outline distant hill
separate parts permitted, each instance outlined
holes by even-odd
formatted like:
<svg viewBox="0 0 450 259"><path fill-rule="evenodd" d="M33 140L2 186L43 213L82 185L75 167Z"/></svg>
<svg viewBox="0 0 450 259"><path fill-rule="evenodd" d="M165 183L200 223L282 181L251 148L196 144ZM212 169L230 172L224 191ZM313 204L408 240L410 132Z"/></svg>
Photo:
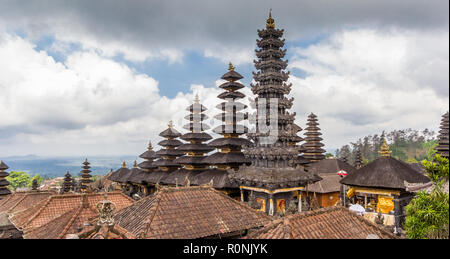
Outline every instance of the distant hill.
<svg viewBox="0 0 450 259"><path fill-rule="evenodd" d="M8 171L24 171L32 176L38 174L45 178L49 178L62 177L68 171L74 176L78 176L81 170L82 163L85 159L85 157L42 157L34 155L28 155L26 156L13 156L2 158L2 159L9 167ZM104 175L108 173L112 167L115 170L121 167L122 162L125 161L128 167L132 166L135 159L139 162L143 160L135 156L122 156L100 157L96 157L92 156L87 158L90 163L91 169L93 175Z"/></svg>
<svg viewBox="0 0 450 259"><path fill-rule="evenodd" d="M378 134L366 136L357 140L358 141L343 146L335 152L336 156L340 158L347 157L349 163L353 164L356 156L356 152L358 149L361 151L364 163L371 162L379 156L378 152L383 143L383 139L386 139L388 145L389 145L392 152L391 156L406 162L418 162L431 156L435 151L434 149L437 145L436 133L427 129L421 131L410 129L405 129L403 130L396 130L389 132L383 131L379 136Z"/></svg>

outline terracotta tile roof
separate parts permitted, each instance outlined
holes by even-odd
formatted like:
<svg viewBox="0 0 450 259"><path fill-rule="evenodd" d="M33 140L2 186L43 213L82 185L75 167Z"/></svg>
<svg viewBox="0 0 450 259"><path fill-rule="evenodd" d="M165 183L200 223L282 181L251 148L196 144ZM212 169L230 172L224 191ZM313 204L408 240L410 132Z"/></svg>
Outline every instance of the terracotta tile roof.
<svg viewBox="0 0 450 259"><path fill-rule="evenodd" d="M290 215L284 218L276 220L262 228L246 236L247 239L366 239L370 234L374 234L383 239L391 239L396 238L393 234L379 227L373 223L357 215L345 208L341 207L329 207L323 209Z"/></svg>
<svg viewBox="0 0 450 259"><path fill-rule="evenodd" d="M47 199L50 196L55 194L54 192L28 191L26 192L16 192L11 195L6 199L0 203L0 212L7 212L8 214L12 214L29 208L43 200Z"/></svg>
<svg viewBox="0 0 450 259"><path fill-rule="evenodd" d="M24 230L24 238L62 238L65 233L69 233L78 232L80 227L82 227L84 223L88 222L97 216L96 204L103 199L103 193L90 193L88 194L72 194L54 195L49 197L44 201L39 203L34 206L10 217L14 224ZM108 199L115 203L119 210L130 205L135 201L120 192L109 192Z"/></svg>
<svg viewBox="0 0 450 259"><path fill-rule="evenodd" d="M245 204L232 199L226 195L210 187L202 186L197 186L193 187L163 187L153 195L145 197L134 204L118 212L115 217L115 222L120 226L139 238L166 239L183 239L200 238L258 227L263 225L269 223L271 218L264 213L252 209Z"/></svg>

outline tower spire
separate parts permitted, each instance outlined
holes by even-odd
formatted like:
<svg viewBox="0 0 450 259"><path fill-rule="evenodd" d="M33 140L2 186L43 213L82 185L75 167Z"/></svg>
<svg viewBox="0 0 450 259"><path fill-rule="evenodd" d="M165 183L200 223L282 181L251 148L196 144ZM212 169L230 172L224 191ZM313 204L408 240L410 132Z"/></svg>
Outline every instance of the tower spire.
<svg viewBox="0 0 450 259"><path fill-rule="evenodd" d="M380 146L380 151L378 151L379 154L384 157L389 157L391 155L392 151L390 151L389 147L386 142L386 140L384 140L384 141L381 147Z"/></svg>
<svg viewBox="0 0 450 259"><path fill-rule="evenodd" d="M235 67L233 66L232 62L229 62L229 65L228 70L230 71L234 71Z"/></svg>
<svg viewBox="0 0 450 259"><path fill-rule="evenodd" d="M275 29L275 22L273 18L272 17L272 9L270 9L269 14L269 16L266 22L266 29Z"/></svg>

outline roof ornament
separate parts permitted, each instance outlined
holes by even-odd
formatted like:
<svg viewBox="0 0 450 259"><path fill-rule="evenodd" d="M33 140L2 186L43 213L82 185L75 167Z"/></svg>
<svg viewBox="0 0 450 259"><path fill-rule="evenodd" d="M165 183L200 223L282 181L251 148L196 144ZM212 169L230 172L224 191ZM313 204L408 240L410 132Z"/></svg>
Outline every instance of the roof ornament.
<svg viewBox="0 0 450 259"><path fill-rule="evenodd" d="M110 226L114 224L114 215L113 213L116 208L116 205L112 202L108 200L107 195L105 192L104 196L104 200L99 202L97 205L97 209L99 213L97 224L97 225Z"/></svg>
<svg viewBox="0 0 450 259"><path fill-rule="evenodd" d="M153 149L151 141L149 141L148 150L150 151L154 150Z"/></svg>
<svg viewBox="0 0 450 259"><path fill-rule="evenodd" d="M235 67L233 66L232 62L229 62L229 65L228 70L230 71L234 71Z"/></svg>
<svg viewBox="0 0 450 259"><path fill-rule="evenodd" d="M199 104L200 103L198 93L195 95L194 102L194 104Z"/></svg>
<svg viewBox="0 0 450 259"><path fill-rule="evenodd" d="M386 142L386 141L385 139L380 149L380 151L378 151L379 154L384 157L389 157L391 155L392 151L390 151L389 147Z"/></svg>
<svg viewBox="0 0 450 259"><path fill-rule="evenodd" d="M122 164L122 168L126 168L126 163L125 160Z"/></svg>
<svg viewBox="0 0 450 259"><path fill-rule="evenodd" d="M134 162L133 167L136 168L137 168L137 161L135 159Z"/></svg>
<svg viewBox="0 0 450 259"><path fill-rule="evenodd" d="M184 182L186 187L190 187L190 180L188 179L188 175L187 177L186 175L185 180Z"/></svg>
<svg viewBox="0 0 450 259"><path fill-rule="evenodd" d="M171 119L168 124L168 127L171 129L174 127L173 122Z"/></svg>
<svg viewBox="0 0 450 259"><path fill-rule="evenodd" d="M275 27L275 23L273 18L272 17L272 9L270 9L269 16L269 17L266 22L266 29L274 29Z"/></svg>

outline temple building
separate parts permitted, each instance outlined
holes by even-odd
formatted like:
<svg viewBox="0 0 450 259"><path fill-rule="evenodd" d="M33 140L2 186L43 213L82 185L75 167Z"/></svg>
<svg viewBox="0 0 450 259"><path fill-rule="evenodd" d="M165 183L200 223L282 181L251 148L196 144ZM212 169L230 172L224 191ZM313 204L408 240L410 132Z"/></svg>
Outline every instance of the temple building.
<svg viewBox="0 0 450 259"><path fill-rule="evenodd" d="M449 159L449 113L447 112L442 116L442 120L440 125L440 129L439 133L438 140L439 145L436 147L437 153L446 158Z"/></svg>
<svg viewBox="0 0 450 259"><path fill-rule="evenodd" d="M81 192L88 192L88 185L93 181L89 178L93 177L88 173L92 172L88 169L90 168L89 163L86 157L82 167L83 169L81 172L81 187L80 185Z"/></svg>
<svg viewBox="0 0 450 259"><path fill-rule="evenodd" d="M10 175L6 171L9 167L2 161L0 161L0 200L4 199L6 197L10 194L11 194L11 191L8 189L9 183L5 178Z"/></svg>
<svg viewBox="0 0 450 259"><path fill-rule="evenodd" d="M323 140L320 136L322 135L318 126L319 125L317 117L315 114L311 113L308 117L307 121L307 128L305 128L305 141L306 143L302 145L305 149L303 157L307 159L312 163L325 159L325 155L322 154L326 152L322 147L325 145L320 142Z"/></svg>
<svg viewBox="0 0 450 259"><path fill-rule="evenodd" d="M153 148L151 142L149 142L148 146L147 151L138 156L143 159L144 159L144 161L138 164L139 168L140 168L145 172L149 173L153 171L156 167L153 162L154 162L154 160L158 158L155 151L153 151Z"/></svg>
<svg viewBox="0 0 450 259"><path fill-rule="evenodd" d="M251 84L251 90L256 96L254 104L256 111L255 116L249 116L249 120L256 125L256 129L246 135L254 143L244 148L243 154L253 162L250 166L242 165L238 171L230 173L230 179L241 187L241 200L245 202L245 198L250 193L254 193L256 200L260 205L260 210L272 215L285 213L286 207L295 196L300 196L300 191L308 184L320 180L320 177L306 172L300 167L295 168L299 152L298 147L291 144L299 140L294 126L295 114L288 112L293 100L286 97L290 92L292 84L286 84L290 72L284 72L287 66L287 60L283 60L286 50L281 49L284 45L284 40L279 39L283 36L284 30L275 29L275 23L270 12L266 25L266 29L258 30L258 34L261 39L256 41L259 48L256 52L258 60L254 61L255 67L258 71L254 76L255 84Z"/></svg>
<svg viewBox="0 0 450 259"><path fill-rule="evenodd" d="M203 113L207 110L206 107L201 104L197 94L193 103L185 109L190 113L185 117L189 122L183 128L189 131L179 138L187 142L178 146L177 150L184 153L184 155L177 158L172 162L180 165L181 167L170 174L161 181L163 184L176 185L184 183L184 181L190 181L198 175L208 169L209 165L208 163L204 161L205 155L214 149L213 147L209 146L203 142L209 141L213 137L204 131L209 129L209 126L203 122L209 117Z"/></svg>
<svg viewBox="0 0 450 259"><path fill-rule="evenodd" d="M158 166L157 170L153 170L152 177L155 184L157 183L164 182L164 180L168 175L181 167L182 166L174 162L176 158L185 154L181 151L176 148L183 144L178 138L183 135L175 129L172 121L170 121L167 129L158 135L166 139L157 143L164 148L156 152L156 155L158 155L159 159L153 162L153 165ZM173 185L177 185L174 181Z"/></svg>
<svg viewBox="0 0 450 259"><path fill-rule="evenodd" d="M237 188L237 186L232 184L228 177L228 170L238 170L240 165L252 163L244 155L241 147L252 144L249 140L239 137L248 132L248 128L238 123L247 119L249 114L242 112L248 107L237 100L246 96L238 90L246 87L237 81L243 78L239 73L235 71L235 67L230 62L228 70L222 77L226 82L220 85L219 88L226 90L217 96L224 101L215 107L222 111L214 117L222 123L212 131L223 136L221 138L217 138L208 143L209 146L217 149L217 152L205 158L204 161L212 166L212 168L198 175L193 182L198 185L209 183L212 179L214 188L223 189Z"/></svg>
<svg viewBox="0 0 450 259"><path fill-rule="evenodd" d="M357 149L356 154L354 165L355 168L358 169L362 167L363 166L362 155L360 149Z"/></svg>
<svg viewBox="0 0 450 259"><path fill-rule="evenodd" d="M127 180L130 174L130 169L128 169L125 160L122 164L121 168L120 168L112 173L108 178L108 179L117 183L118 183L120 189L125 193L129 193L130 191L130 187L131 186L127 185Z"/></svg>
<svg viewBox="0 0 450 259"><path fill-rule="evenodd" d="M68 170L64 177L63 185L61 189L62 191L62 193L67 193L71 191L72 191L73 187L73 181L71 176L69 172Z"/></svg>
<svg viewBox="0 0 450 259"><path fill-rule="evenodd" d="M317 207L324 208L341 204L341 189L342 185L339 181L343 178L337 174L343 171L348 174L352 174L356 172L356 168L341 159L332 158L330 159L325 159L311 164L308 171L317 175L323 179L307 186L303 197L311 209L311 205L317 202Z"/></svg>
<svg viewBox="0 0 450 259"><path fill-rule="evenodd" d="M405 162L396 159L390 156L391 152L385 140L379 151L380 157L356 171L355 173L349 174L340 181L341 183L351 187L346 195L350 198L356 195L365 199L362 202L367 211L364 215L368 217L375 215L379 210L387 217L393 217L391 221L397 229L401 227L405 216L404 208L410 201L415 194L406 190L409 184L427 184L431 180L413 168Z"/></svg>
<svg viewBox="0 0 450 259"><path fill-rule="evenodd" d="M175 187L159 186L157 192L138 201L124 209L120 210L114 217L115 224L126 230L131 234L138 238L151 239L185 239L208 238L233 238L245 236L248 231L262 226L270 222L270 217L261 212L256 211L245 204L235 200L209 186L181 186Z"/></svg>

